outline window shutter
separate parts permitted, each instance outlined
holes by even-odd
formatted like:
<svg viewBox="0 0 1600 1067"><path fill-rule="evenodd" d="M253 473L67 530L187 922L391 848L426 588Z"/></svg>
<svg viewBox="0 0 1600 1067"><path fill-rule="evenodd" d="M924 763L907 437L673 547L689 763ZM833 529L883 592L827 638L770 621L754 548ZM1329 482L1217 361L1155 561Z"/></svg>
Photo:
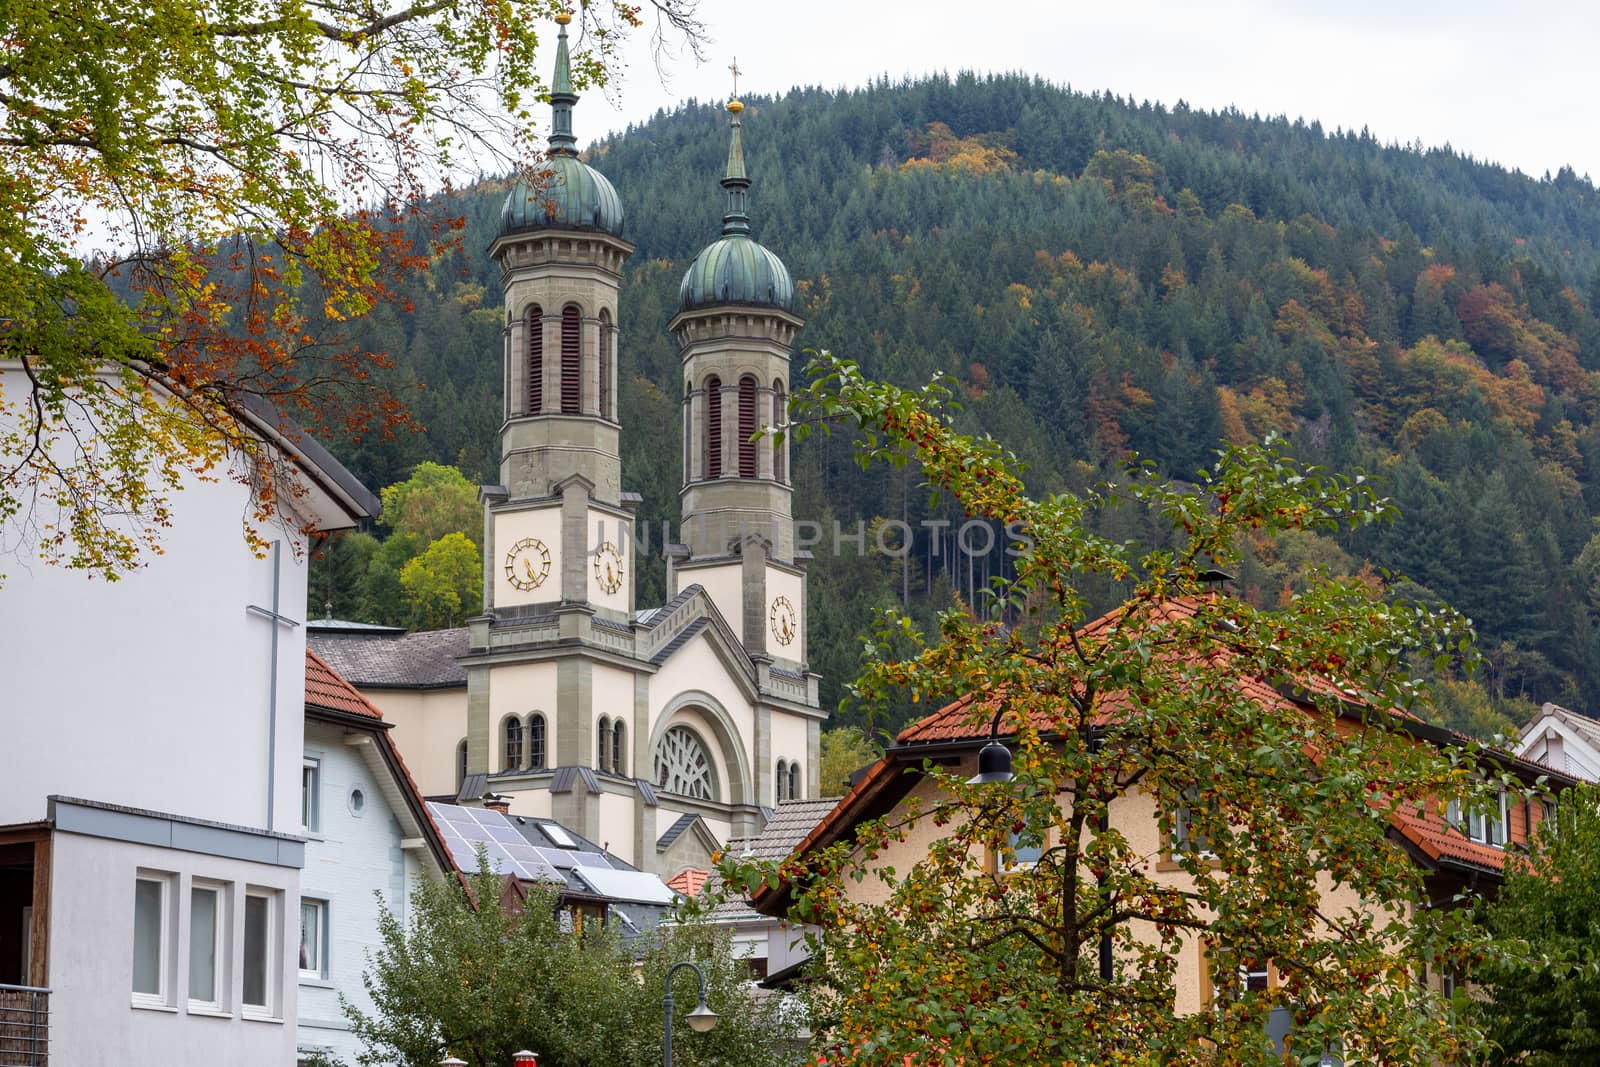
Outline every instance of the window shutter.
<svg viewBox="0 0 1600 1067"><path fill-rule="evenodd" d="M569 305L562 310L561 331L561 413L566 414L581 413L581 316L577 307Z"/></svg>

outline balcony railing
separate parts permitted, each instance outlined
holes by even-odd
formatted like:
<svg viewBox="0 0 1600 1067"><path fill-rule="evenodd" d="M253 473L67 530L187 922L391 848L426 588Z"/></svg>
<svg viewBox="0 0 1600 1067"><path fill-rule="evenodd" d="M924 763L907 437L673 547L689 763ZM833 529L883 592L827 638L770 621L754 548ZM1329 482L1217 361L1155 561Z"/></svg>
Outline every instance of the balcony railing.
<svg viewBox="0 0 1600 1067"><path fill-rule="evenodd" d="M49 989L0 984L0 1067L47 1067L48 1054Z"/></svg>

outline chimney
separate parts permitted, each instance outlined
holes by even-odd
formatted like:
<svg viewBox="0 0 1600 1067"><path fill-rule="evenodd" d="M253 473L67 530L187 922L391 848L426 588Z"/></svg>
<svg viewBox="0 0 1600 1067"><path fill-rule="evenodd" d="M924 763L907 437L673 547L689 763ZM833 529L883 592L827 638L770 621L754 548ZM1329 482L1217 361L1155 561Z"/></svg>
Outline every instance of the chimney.
<svg viewBox="0 0 1600 1067"><path fill-rule="evenodd" d="M524 1050L513 1054L513 1067L538 1067L537 1062L537 1055L532 1052Z"/></svg>
<svg viewBox="0 0 1600 1067"><path fill-rule="evenodd" d="M484 807L509 816L510 796L488 792L483 799Z"/></svg>

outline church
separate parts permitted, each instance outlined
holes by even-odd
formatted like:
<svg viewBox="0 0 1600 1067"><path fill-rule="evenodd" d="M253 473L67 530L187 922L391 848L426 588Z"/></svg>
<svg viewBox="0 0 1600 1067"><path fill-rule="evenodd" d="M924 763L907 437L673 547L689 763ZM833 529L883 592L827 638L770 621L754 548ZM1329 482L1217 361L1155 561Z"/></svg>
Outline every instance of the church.
<svg viewBox="0 0 1600 1067"><path fill-rule="evenodd" d="M408 635L384 628L311 624L310 644L381 709L425 793L505 796L513 814L552 818L643 869L666 876L705 863L723 841L758 834L777 801L816 797L820 730L817 677L807 667L805 557L794 540L787 440L763 432L784 422L793 341L803 322L794 312L794 284L783 262L751 236L739 100L731 100L723 230L688 267L669 329L680 346L683 372L682 541L666 545L668 603L641 608L635 601L633 532L640 495L622 490L617 393L623 345L617 298L622 268L631 252L618 190L576 153L566 23L563 14L551 98L552 126L545 172L512 185L489 253L501 269L505 312L500 484L484 487L484 612L460 629Z"/></svg>

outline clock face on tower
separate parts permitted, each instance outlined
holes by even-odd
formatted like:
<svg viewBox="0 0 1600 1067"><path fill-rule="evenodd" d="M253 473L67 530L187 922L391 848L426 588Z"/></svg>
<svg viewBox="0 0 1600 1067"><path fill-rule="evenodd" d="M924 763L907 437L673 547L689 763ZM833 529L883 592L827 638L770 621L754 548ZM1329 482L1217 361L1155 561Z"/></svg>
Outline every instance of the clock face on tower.
<svg viewBox="0 0 1600 1067"><path fill-rule="evenodd" d="M530 537L517 541L507 552L505 560L505 571L507 579L514 588L525 591L536 589L547 579L550 569L550 554L548 548L539 539Z"/></svg>
<svg viewBox="0 0 1600 1067"><path fill-rule="evenodd" d="M623 564L618 548L612 542L604 542L596 550L594 560L594 571L595 577L602 590L608 594L616 593L622 587L623 577Z"/></svg>
<svg viewBox="0 0 1600 1067"><path fill-rule="evenodd" d="M785 646L791 644L797 633L797 616L793 605L787 597L779 596L773 600L769 614L771 630L778 643Z"/></svg>

